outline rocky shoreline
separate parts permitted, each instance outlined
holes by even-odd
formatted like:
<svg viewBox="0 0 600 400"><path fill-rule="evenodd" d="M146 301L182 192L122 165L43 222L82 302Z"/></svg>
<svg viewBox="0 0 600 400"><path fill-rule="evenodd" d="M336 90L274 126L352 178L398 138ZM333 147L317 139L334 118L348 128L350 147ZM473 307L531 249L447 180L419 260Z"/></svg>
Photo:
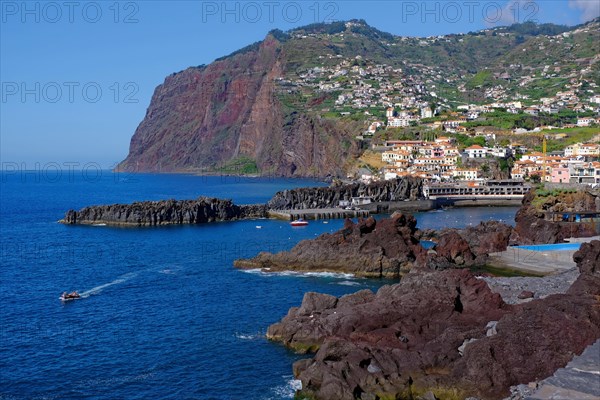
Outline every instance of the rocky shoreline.
<svg viewBox="0 0 600 400"><path fill-rule="evenodd" d="M302 241L289 251L274 254L263 252L253 258L236 260L234 266L241 269L261 269L269 272L288 270L320 272L337 272L352 273L357 276L375 278L399 278L415 268L426 268L430 270L484 266L489 253L505 250L510 242L513 229L507 225L492 221L462 230L448 229L437 232L432 231L422 232L416 229L417 220L412 216L396 212L389 218L377 221L372 217L360 220L356 223L347 218L342 229L332 234L324 234L314 239ZM437 242L435 249L427 250L420 245L420 239L431 239L434 235Z"/></svg>
<svg viewBox="0 0 600 400"><path fill-rule="evenodd" d="M298 398L323 399L501 399L508 396L518 400L525 384L536 388L537 382L550 376L600 337L600 241L586 242L574 256L578 268L556 275L540 277L495 278L475 275L468 269L485 265L489 254L506 250L509 245L528 243L559 243L568 236L589 237L596 233L592 225L584 223L571 227L567 224L548 220L546 212L597 212L597 193L588 190L579 192L566 191L550 196L533 191L524 199L515 228L493 221L460 230L418 231L413 216L395 213L388 220L360 219L357 224L348 219L340 231L301 242L289 251L275 254L262 253L251 259L237 260L234 265L239 268L259 268L265 271L295 270L349 272L358 276L402 278L399 283L383 287L376 293L366 290L338 298L325 294L307 293L299 307L293 307L281 321L268 327L267 337L299 353L314 353L314 357L296 362L293 367L294 376L303 383ZM420 240L433 240L437 245L428 251L421 246Z"/></svg>
<svg viewBox="0 0 600 400"><path fill-rule="evenodd" d="M483 399L500 399L509 395L511 386L537 381L548 377L600 337L600 241L584 244L575 256L580 275L565 293L549 295L517 304L509 304L482 279L476 277L466 269L453 269L439 272L413 270L397 284L383 287L376 293L366 290L337 298L326 294L307 293L299 307L290 309L288 315L268 329L267 337L299 352L315 352L314 357L296 362L293 368L294 374L302 383L301 397L320 399L387 399L410 398L462 399L472 396Z"/></svg>

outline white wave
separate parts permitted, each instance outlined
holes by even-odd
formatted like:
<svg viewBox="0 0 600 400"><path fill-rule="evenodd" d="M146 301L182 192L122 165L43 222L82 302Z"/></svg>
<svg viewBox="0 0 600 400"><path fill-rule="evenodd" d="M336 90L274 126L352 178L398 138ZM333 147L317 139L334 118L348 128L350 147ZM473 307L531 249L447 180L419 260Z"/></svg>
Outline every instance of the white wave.
<svg viewBox="0 0 600 400"><path fill-rule="evenodd" d="M288 379L286 383L280 386L276 387L271 390L272 394L271 396L265 398L264 400L293 399L297 390L302 390L302 385L301 381L288 376L283 377Z"/></svg>
<svg viewBox="0 0 600 400"><path fill-rule="evenodd" d="M337 284L347 286L360 286L360 283L355 281L350 281L344 280L346 281L336 282L334 283Z"/></svg>
<svg viewBox="0 0 600 400"><path fill-rule="evenodd" d="M325 278L344 279L346 280L351 279L355 279L354 275L350 273L321 272L292 271L282 271L272 272L265 268L266 269L250 269L242 270L242 272L264 276L290 276L302 278L311 278L309 277Z"/></svg>
<svg viewBox="0 0 600 400"><path fill-rule="evenodd" d="M254 340L261 339L265 337L265 335L259 332L260 333L250 334L245 334L237 332L233 335L237 338L243 340Z"/></svg>
<svg viewBox="0 0 600 400"><path fill-rule="evenodd" d="M107 224L105 223L100 223L96 224L91 225L93 226L107 226Z"/></svg>
<svg viewBox="0 0 600 400"><path fill-rule="evenodd" d="M165 269L159 270L158 273L170 275L174 275L177 274L177 270L167 268Z"/></svg>
<svg viewBox="0 0 600 400"><path fill-rule="evenodd" d="M108 287L126 282L128 280L138 275L137 271L136 272L128 273L123 275L116 279L108 283L101 285L95 287L89 290L80 293L81 298L86 298L92 295L98 294L103 290Z"/></svg>

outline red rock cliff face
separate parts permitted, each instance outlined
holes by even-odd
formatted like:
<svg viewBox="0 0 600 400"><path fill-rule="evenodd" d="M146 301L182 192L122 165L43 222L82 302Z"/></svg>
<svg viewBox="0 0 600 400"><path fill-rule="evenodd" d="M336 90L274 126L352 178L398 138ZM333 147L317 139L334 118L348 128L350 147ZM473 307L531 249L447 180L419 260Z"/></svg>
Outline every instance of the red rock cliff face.
<svg viewBox="0 0 600 400"><path fill-rule="evenodd" d="M285 51L282 44L270 35L256 49L215 62L205 68L191 68L168 77L155 91L145 117L132 137L128 157L119 165L119 169L131 171L211 171L240 156L254 159L261 173L288 176L320 176L341 174L344 161L350 153L356 150L353 144L346 150L342 150L341 139L351 134L333 124L313 116L295 113L286 115L277 97L277 78L283 76L282 65L285 65Z"/></svg>

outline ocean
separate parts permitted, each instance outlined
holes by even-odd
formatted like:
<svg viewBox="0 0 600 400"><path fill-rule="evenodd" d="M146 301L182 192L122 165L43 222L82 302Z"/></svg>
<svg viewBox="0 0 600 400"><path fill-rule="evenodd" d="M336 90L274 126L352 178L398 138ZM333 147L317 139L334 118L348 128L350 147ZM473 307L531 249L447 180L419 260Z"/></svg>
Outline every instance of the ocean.
<svg viewBox="0 0 600 400"><path fill-rule="evenodd" d="M167 199L192 199L202 195L233 199L238 205L265 202L281 189L325 184L316 181L216 176L125 174L98 171L6 172L1 173L0 214L1 253L0 288L0 399L291 399L298 384L292 377L292 363L301 357L264 338L267 327L282 318L291 306L298 306L305 292L316 291L338 296L367 288L374 290L392 281L357 279L349 275L280 273L276 274L236 270L232 265L235 258L255 256L260 251L286 251L300 241L340 229L343 220L315 221L303 228L291 228L287 222L271 220L224 222L193 226L146 228L116 228L104 226L65 226L57 222L68 209L78 209L88 205ZM416 214L421 228L464 227L492 218L512 222L516 208L478 208ZM58 300L60 292L78 290L83 299L64 304Z"/></svg>

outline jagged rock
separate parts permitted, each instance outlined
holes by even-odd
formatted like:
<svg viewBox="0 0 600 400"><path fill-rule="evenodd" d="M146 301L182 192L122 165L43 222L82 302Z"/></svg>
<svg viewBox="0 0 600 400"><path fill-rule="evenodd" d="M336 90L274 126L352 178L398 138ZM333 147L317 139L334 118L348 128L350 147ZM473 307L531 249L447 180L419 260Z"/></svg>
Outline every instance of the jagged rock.
<svg viewBox="0 0 600 400"><path fill-rule="evenodd" d="M460 356L463 356L466 348L468 344L469 344L476 341L478 339L469 338L471 339L465 339L461 345L462 346L459 346L457 350L458 350Z"/></svg>
<svg viewBox="0 0 600 400"><path fill-rule="evenodd" d="M267 208L263 205L245 205L239 206L234 204L229 200L224 200L213 198L201 197L196 200L172 200L148 202L138 202L130 204L119 204L87 207L79 211L69 210L61 222L65 224L96 224L103 223L112 225L155 226L162 225L195 224L218 221L224 221L267 217Z"/></svg>
<svg viewBox="0 0 600 400"><path fill-rule="evenodd" d="M268 203L269 208L278 210L297 209L329 208L338 206L341 200L350 200L354 197L372 197L374 202L401 201L406 199L415 200L423 196L423 183L422 179L414 177L404 177L391 180L369 183L371 184L357 183L341 186L310 188L301 188L281 191L277 193Z"/></svg>
<svg viewBox="0 0 600 400"><path fill-rule="evenodd" d="M565 238L574 237L589 237L597 235L595 223L562 223L550 221L544 218L546 212L591 212L600 211L597 205L597 198L600 197L600 193L587 188L583 188L574 193L568 192L561 193L556 196L539 197L533 189L524 197L522 205L515 217L516 225L515 230L518 236L518 241L522 244L538 244L561 243Z"/></svg>
<svg viewBox="0 0 600 400"><path fill-rule="evenodd" d="M578 251L574 254L573 259L578 265L579 270L583 274L593 274L600 275L600 241L596 240L588 243L583 243Z"/></svg>
<svg viewBox="0 0 600 400"><path fill-rule="evenodd" d="M568 293L576 295L576 294L589 295L600 295L600 240L596 240L589 243L583 243L579 251L574 254L574 259L577 263L581 274L570 288L569 287Z"/></svg>
<svg viewBox="0 0 600 400"><path fill-rule="evenodd" d="M526 290L524 290L518 295L518 299L524 300L525 299L529 299L534 297L534 293L530 291Z"/></svg>
<svg viewBox="0 0 600 400"><path fill-rule="evenodd" d="M374 295L368 295L367 301L357 304L342 306L341 299L336 306L311 317L305 315L294 309L280 322L269 327L268 336L283 342L293 349L311 347L319 349L313 362L300 361L293 368L303 383L303 387L320 398L356 399L354 388L361 387L361 393L382 393L400 391L408 388L408 377L412 375L415 385L431 385L430 377L417 372L420 368L427 369L443 370L460 357L456 348L466 339L485 336L484 326L491 320L497 320L511 308L502 302L499 296L491 292L483 281L477 279L466 270L451 270L437 273L410 273L397 285L383 287Z"/></svg>
<svg viewBox="0 0 600 400"><path fill-rule="evenodd" d="M507 248L514 230L511 226L495 221L489 221L483 222L476 226L460 230L454 229L446 229L436 234L437 243L434 252L428 254L428 258L426 264L430 269L438 270L459 267L471 267L485 264L489 253L503 251Z"/></svg>
<svg viewBox="0 0 600 400"><path fill-rule="evenodd" d="M325 294L321 294L312 292L307 292L304 296L301 307L297 310L300 315L310 315L316 312L321 312L329 308L334 308L339 300L334 296Z"/></svg>
<svg viewBox="0 0 600 400"><path fill-rule="evenodd" d="M416 265L422 265L427 253L415 237L416 221L413 217L396 212L391 218L378 221L372 218L361 219L356 224L349 219L345 221L344 228L333 234L324 234L315 239L302 241L289 251L273 254L264 252L251 259L236 260L234 264L237 268L249 269L264 268L270 271L289 270L346 272L369 277L398 277Z"/></svg>

